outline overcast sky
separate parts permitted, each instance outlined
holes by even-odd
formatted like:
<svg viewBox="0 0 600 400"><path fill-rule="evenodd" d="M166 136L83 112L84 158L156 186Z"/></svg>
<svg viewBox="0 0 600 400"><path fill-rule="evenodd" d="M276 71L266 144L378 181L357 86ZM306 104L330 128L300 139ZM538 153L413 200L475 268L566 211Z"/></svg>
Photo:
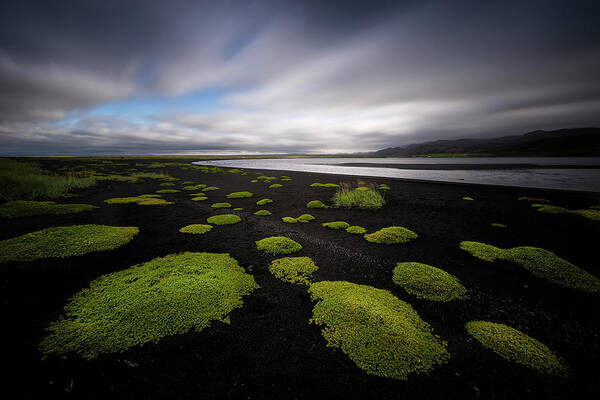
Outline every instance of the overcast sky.
<svg viewBox="0 0 600 400"><path fill-rule="evenodd" d="M36 1L10 0L0 4L0 155L91 154L348 152L367 151L436 139L514 135L538 129L590 126L600 126L600 1L422 1L205 1Z"/></svg>

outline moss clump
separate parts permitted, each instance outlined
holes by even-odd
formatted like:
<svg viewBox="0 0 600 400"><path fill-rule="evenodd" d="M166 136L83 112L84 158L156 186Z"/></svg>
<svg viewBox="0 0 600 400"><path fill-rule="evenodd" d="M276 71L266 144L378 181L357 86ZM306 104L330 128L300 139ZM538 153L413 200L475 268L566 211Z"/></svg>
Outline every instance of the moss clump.
<svg viewBox="0 0 600 400"><path fill-rule="evenodd" d="M266 205L267 204L273 203L273 200L268 198L264 198L266 199L262 199L256 202L257 205L262 206Z"/></svg>
<svg viewBox="0 0 600 400"><path fill-rule="evenodd" d="M180 190L174 189L163 189L161 190L157 190L156 193L166 194L167 193L175 193L180 192Z"/></svg>
<svg viewBox="0 0 600 400"><path fill-rule="evenodd" d="M262 180L266 182L272 181L273 180L277 180L277 177L271 176L262 175L257 177L258 180Z"/></svg>
<svg viewBox="0 0 600 400"><path fill-rule="evenodd" d="M465 299L467 296L467 290L460 282L457 278L443 270L426 264L411 262L398 263L393 271L393 282L402 287L409 293L414 295L419 298L423 298L429 300L446 302L454 300Z"/></svg>
<svg viewBox="0 0 600 400"><path fill-rule="evenodd" d="M254 183L260 182L256 179L254 179L249 182Z"/></svg>
<svg viewBox="0 0 600 400"><path fill-rule="evenodd" d="M207 185L203 184L199 184L195 185L185 186L181 189L188 191L200 190L207 187Z"/></svg>
<svg viewBox="0 0 600 400"><path fill-rule="evenodd" d="M241 211L244 209L240 207L237 207L232 209L235 211Z"/></svg>
<svg viewBox="0 0 600 400"><path fill-rule="evenodd" d="M211 204L211 207L214 208L230 208L232 205L230 203L224 202L220 202L222 203L215 203Z"/></svg>
<svg viewBox="0 0 600 400"><path fill-rule="evenodd" d="M237 215L233 214L221 214L219 215L212 216L208 218L207 217L207 222L211 224L218 225L230 225L235 224L241 222L241 218Z"/></svg>
<svg viewBox="0 0 600 400"><path fill-rule="evenodd" d="M380 184L378 187L378 189L383 190L390 190L390 187L386 184Z"/></svg>
<svg viewBox="0 0 600 400"><path fill-rule="evenodd" d="M492 223L491 225L492 227L501 228L507 228L507 226L503 224L499 223Z"/></svg>
<svg viewBox="0 0 600 400"><path fill-rule="evenodd" d="M259 210L252 214L259 216L268 216L273 214L270 211L266 210Z"/></svg>
<svg viewBox="0 0 600 400"><path fill-rule="evenodd" d="M202 196L199 196L191 198L192 201L203 201L208 200L208 197Z"/></svg>
<svg viewBox="0 0 600 400"><path fill-rule="evenodd" d="M111 198L111 199L104 200L105 203L110 204L134 204L146 206L161 205L167 205L174 204L173 202L169 202L165 200L160 198L148 197L143 197L139 196L137 197Z"/></svg>
<svg viewBox="0 0 600 400"><path fill-rule="evenodd" d="M143 194L145 195L140 195L136 197L143 198L159 198L162 196L159 194Z"/></svg>
<svg viewBox="0 0 600 400"><path fill-rule="evenodd" d="M364 234L366 233L366 229L360 226L350 226L345 229L346 231L347 232L353 234Z"/></svg>
<svg viewBox="0 0 600 400"><path fill-rule="evenodd" d="M336 221L332 222L328 222L322 223L322 226L328 228L337 230L346 229L351 226L347 222L341 221Z"/></svg>
<svg viewBox="0 0 600 400"><path fill-rule="evenodd" d="M44 229L13 238L0 241L0 263L11 261L28 261L43 258L57 257L62 258L87 254L88 253L115 249L131 241L139 232L138 227L120 227L100 225L74 225Z"/></svg>
<svg viewBox="0 0 600 400"><path fill-rule="evenodd" d="M397 226L393 226L389 227L386 227L379 230L370 234L365 234L364 237L367 241L375 243L383 243L388 244L405 243L409 241L418 237L416 233L406 228Z"/></svg>
<svg viewBox="0 0 600 400"><path fill-rule="evenodd" d="M470 201L474 201L474 198L466 196L466 197L461 198L464 200Z"/></svg>
<svg viewBox="0 0 600 400"><path fill-rule="evenodd" d="M320 187L331 188L335 188L339 187L339 185L334 183L323 183L315 182L310 185L310 187Z"/></svg>
<svg viewBox="0 0 600 400"><path fill-rule="evenodd" d="M292 178L282 178L281 181L292 181Z"/></svg>
<svg viewBox="0 0 600 400"><path fill-rule="evenodd" d="M57 215L82 212L94 209L99 207L87 204L60 204L50 201L45 201L41 202L35 201L26 201L19 200L15 201L11 201L0 205L0 217L5 218L10 218L51 214Z"/></svg>
<svg viewBox="0 0 600 400"><path fill-rule="evenodd" d="M184 233L197 234L203 234L208 232L212 230L214 228L210 225L202 224L191 224L193 225L188 225L183 227L178 231Z"/></svg>
<svg viewBox="0 0 600 400"><path fill-rule="evenodd" d="M297 222L306 223L315 219L315 217L309 214L303 214L296 218L299 221Z"/></svg>
<svg viewBox="0 0 600 400"><path fill-rule="evenodd" d="M296 284L310 285L310 279L312 274L319 269L310 257L287 257L274 260L269 267L271 273L280 280Z"/></svg>
<svg viewBox="0 0 600 400"><path fill-rule="evenodd" d="M555 254L547 250L534 247L519 247L503 249L479 242L464 241L460 243L460 248L485 261L491 262L497 259L505 260L516 263L520 265L536 275L547 279L552 282L564 286L590 293L600 291L600 279L582 269L559 257Z"/></svg>
<svg viewBox="0 0 600 400"><path fill-rule="evenodd" d="M268 186L268 188L280 188L284 186L281 184L270 184L272 185Z"/></svg>
<svg viewBox="0 0 600 400"><path fill-rule="evenodd" d="M175 186L175 184L170 182L163 182L165 183L161 183L158 185L162 187Z"/></svg>
<svg viewBox="0 0 600 400"><path fill-rule="evenodd" d="M327 207L324 203L319 200L315 200L308 202L306 205L307 208L327 208Z"/></svg>
<svg viewBox="0 0 600 400"><path fill-rule="evenodd" d="M548 200L544 198L536 198L525 196L517 198L520 201L527 201L539 203L550 203L550 200Z"/></svg>
<svg viewBox="0 0 600 400"><path fill-rule="evenodd" d="M191 181L184 181L180 183L183 185L191 185L195 182Z"/></svg>
<svg viewBox="0 0 600 400"><path fill-rule="evenodd" d="M295 218L291 217L282 217L282 221L286 223L296 223L299 221Z"/></svg>
<svg viewBox="0 0 600 400"><path fill-rule="evenodd" d="M253 197L254 194L250 192L246 191L242 191L240 192L235 192L229 193L226 197L230 199L239 198L248 198Z"/></svg>
<svg viewBox="0 0 600 400"><path fill-rule="evenodd" d="M165 337L185 333L191 330L200 331L210 326L213 321L229 323L229 313L243 306L243 298L259 287L252 276L247 274L229 254L195 253L182 253L164 257L117 272L101 276L90 283L90 287L76 294L65 307L65 317L51 323L47 330L51 333L40 343L40 349L45 356L56 354L60 355L75 352L87 359L95 358L101 354L122 352L135 346L150 342L156 342Z"/></svg>
<svg viewBox="0 0 600 400"><path fill-rule="evenodd" d="M214 186L209 186L204 188L203 187L202 192L205 192L218 190L221 188Z"/></svg>
<svg viewBox="0 0 600 400"><path fill-rule="evenodd" d="M293 240L286 237L278 236L273 236L256 241L257 249L266 253L274 255L283 254L290 254L301 250L302 246L298 243Z"/></svg>
<svg viewBox="0 0 600 400"><path fill-rule="evenodd" d="M340 281L336 282L325 281L312 284L309 289L312 300L317 302L313 309L312 323L323 327L322 334L330 347L340 348L357 366L369 374L403 380L407 379L409 373L427 373L448 360L450 356L446 349L446 343L434 335L429 325L423 321L410 305L400 300L387 291L369 286Z"/></svg>
<svg viewBox="0 0 600 400"><path fill-rule="evenodd" d="M532 204L532 207L536 207L538 211L547 213L556 214L562 214L560 213L569 214L574 214L582 216L589 219L596 220L600 221L600 210L595 209L591 209L572 210L557 206L548 205L542 204Z"/></svg>
<svg viewBox="0 0 600 400"><path fill-rule="evenodd" d="M567 376L567 369L561 359L550 350L547 346L533 338L507 325L485 321L471 321L465 325L467 332L477 340L485 347L491 350L508 361L515 362L543 373L563 376Z"/></svg>

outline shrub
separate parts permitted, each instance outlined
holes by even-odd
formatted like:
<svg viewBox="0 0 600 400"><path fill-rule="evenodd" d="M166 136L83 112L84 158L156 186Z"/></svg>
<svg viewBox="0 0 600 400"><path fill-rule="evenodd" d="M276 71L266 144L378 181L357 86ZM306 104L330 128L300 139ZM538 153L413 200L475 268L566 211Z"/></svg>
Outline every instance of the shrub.
<svg viewBox="0 0 600 400"><path fill-rule="evenodd" d="M423 298L429 300L446 302L454 300L463 299L467 298L467 289L461 284L457 278L443 270L426 264L411 262L398 263L393 271L393 282L402 287L409 293L414 295L419 298Z"/></svg>
<svg viewBox="0 0 600 400"><path fill-rule="evenodd" d="M139 232L138 227L120 227L100 225L73 225L43 229L10 239L0 241L0 263L11 261L28 261L43 258L57 257L62 258L83 255L88 253L115 249L131 241Z"/></svg>
<svg viewBox="0 0 600 400"><path fill-rule="evenodd" d="M180 192L180 190L174 189L163 189L161 190L157 190L156 193L166 194L169 193L175 193Z"/></svg>
<svg viewBox="0 0 600 400"><path fill-rule="evenodd" d="M250 192L246 191L242 191L240 192L234 192L227 195L226 197L230 199L239 198L249 198L253 196L254 194Z"/></svg>
<svg viewBox="0 0 600 400"><path fill-rule="evenodd" d="M203 201L208 200L208 197L202 196L199 196L191 198L192 201Z"/></svg>
<svg viewBox="0 0 600 400"><path fill-rule="evenodd" d="M336 282L325 281L312 284L308 289L312 300L317 302L313 309L312 323L323 327L322 334L329 346L339 348L360 368L369 374L403 380L407 379L409 373L429 373L437 366L447 362L450 356L446 349L446 343L433 334L429 325L423 321L410 305L400 300L387 291L369 286L340 281Z"/></svg>
<svg viewBox="0 0 600 400"><path fill-rule="evenodd" d="M346 228L346 232L353 234L364 234L366 233L366 229L360 226L348 226L350 227Z"/></svg>
<svg viewBox="0 0 600 400"><path fill-rule="evenodd" d="M280 188L284 186L281 184L272 184L267 188Z"/></svg>
<svg viewBox="0 0 600 400"><path fill-rule="evenodd" d="M392 226L383 228L373 233L369 234L365 234L364 237L367 241L375 243L383 243L387 244L406 243L412 239L416 239L418 236L416 233L406 228L398 226Z"/></svg>
<svg viewBox="0 0 600 400"><path fill-rule="evenodd" d="M381 208L385 203L385 202L382 196L373 186L353 188L347 184L343 184L336 192L333 197L332 200L335 207L355 207L372 209Z"/></svg>
<svg viewBox="0 0 600 400"><path fill-rule="evenodd" d="M466 331L484 346L508 361L515 362L543 373L563 376L567 376L567 369L562 360L551 351L547 346L533 338L507 325L485 321L471 321L465 325Z"/></svg>
<svg viewBox="0 0 600 400"><path fill-rule="evenodd" d="M464 197L461 199L469 201L474 201L474 198L470 197L466 196L468 197Z"/></svg>
<svg viewBox="0 0 600 400"><path fill-rule="evenodd" d="M298 243L293 240L286 237L277 236L273 236L256 241L257 249L266 253L274 255L283 254L290 254L301 250L302 246Z"/></svg>
<svg viewBox="0 0 600 400"><path fill-rule="evenodd" d="M282 221L286 223L296 223L299 221L295 218L291 217L282 217Z"/></svg>
<svg viewBox="0 0 600 400"><path fill-rule="evenodd" d="M523 267L536 275L563 286L591 293L600 291L600 279L554 254L548 250L532 247L519 247L503 249L479 242L464 241L460 243L460 248L468 252L475 257L487 261L491 262L497 259L513 262Z"/></svg>
<svg viewBox="0 0 600 400"><path fill-rule="evenodd" d="M312 274L319 269L310 257L287 257L274 260L269 267L271 273L280 280L296 284L310 285L310 279Z"/></svg>
<svg viewBox="0 0 600 400"><path fill-rule="evenodd" d="M219 215L212 216L208 218L207 217L207 222L211 224L218 225L230 225L235 224L241 222L241 218L237 215L233 214L221 214Z"/></svg>
<svg viewBox="0 0 600 400"><path fill-rule="evenodd" d="M491 225L492 227L503 228L507 228L507 226L503 224L499 223L492 223Z"/></svg>
<svg viewBox="0 0 600 400"><path fill-rule="evenodd" d="M267 205L265 204L273 203L273 200L268 198L267 198L260 200L256 202L257 205L262 206Z"/></svg>
<svg viewBox="0 0 600 400"><path fill-rule="evenodd" d="M217 203L211 204L211 207L214 208L230 208L232 205L230 203L224 202L220 202L222 203Z"/></svg>
<svg viewBox="0 0 600 400"><path fill-rule="evenodd" d="M165 337L185 333L191 330L199 332L210 326L214 320L229 324L229 314L234 310L243 306L242 298L260 287L252 276L247 274L229 254L196 253L182 253L159 258L124 270L101 276L90 283L90 287L77 293L65 307L65 316L50 324L48 328L49 334L40 344L40 349L44 356L55 354L62 355L74 352L89 360L106 353L117 353L148 342L156 342Z"/></svg>
<svg viewBox="0 0 600 400"><path fill-rule="evenodd" d="M53 214L58 215L86 211L99 208L95 206L87 204L60 204L50 201L41 202L35 201L28 201L19 200L15 201L11 201L0 205L0 217L7 218L42 215L47 214Z"/></svg>
<svg viewBox="0 0 600 400"><path fill-rule="evenodd" d="M315 200L308 202L306 205L307 208L327 208L327 206L322 202L318 200Z"/></svg>
<svg viewBox="0 0 600 400"><path fill-rule="evenodd" d="M303 214L296 218L299 221L297 222L306 223L315 219L315 217L309 214Z"/></svg>
<svg viewBox="0 0 600 400"><path fill-rule="evenodd" d="M147 206L158 205L167 205L174 204L173 202L169 202L165 200L160 198L156 198L142 197L139 196L137 197L112 198L110 199L104 200L105 203L110 204L134 204Z"/></svg>
<svg viewBox="0 0 600 400"><path fill-rule="evenodd" d="M209 186L204 188L200 191L205 192L218 190L221 188L214 186Z"/></svg>
<svg viewBox="0 0 600 400"><path fill-rule="evenodd" d="M320 187L331 188L335 188L339 187L339 185L334 183L321 183L315 182L310 185L310 187Z"/></svg>
<svg viewBox="0 0 600 400"><path fill-rule="evenodd" d="M184 233L197 234L203 234L208 232L212 230L214 228L210 225L202 224L191 224L193 225L188 225L183 227L178 231Z"/></svg>
<svg viewBox="0 0 600 400"><path fill-rule="evenodd" d="M255 212L254 215L261 216L268 216L273 214L270 211L266 210L259 210Z"/></svg>
<svg viewBox="0 0 600 400"><path fill-rule="evenodd" d="M351 225L343 221L335 221L333 222L328 222L322 223L322 226L328 228L337 230L344 229L344 230L350 226Z"/></svg>

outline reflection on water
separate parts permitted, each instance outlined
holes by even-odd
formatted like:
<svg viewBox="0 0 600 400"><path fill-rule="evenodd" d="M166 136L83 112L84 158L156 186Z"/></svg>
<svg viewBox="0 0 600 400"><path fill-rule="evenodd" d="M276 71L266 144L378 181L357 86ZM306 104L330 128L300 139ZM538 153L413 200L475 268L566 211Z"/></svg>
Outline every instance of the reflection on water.
<svg viewBox="0 0 600 400"><path fill-rule="evenodd" d="M600 166L600 158L583 157L579 158L310 158L288 159L248 159L203 161L195 163L201 165L215 165L234 168L251 168L268 170L297 171L346 175L353 175L423 180L528 187L600 192L600 169L590 169L589 166ZM394 168L333 165L348 163L391 164L411 164L411 169ZM418 169L419 164L423 165L442 164L465 164L465 169L440 170ZM483 166L476 170L468 169L469 164L479 164L527 165L527 168L487 169ZM586 169L573 168L577 166L586 167ZM557 166L554 168L547 168L547 166Z"/></svg>

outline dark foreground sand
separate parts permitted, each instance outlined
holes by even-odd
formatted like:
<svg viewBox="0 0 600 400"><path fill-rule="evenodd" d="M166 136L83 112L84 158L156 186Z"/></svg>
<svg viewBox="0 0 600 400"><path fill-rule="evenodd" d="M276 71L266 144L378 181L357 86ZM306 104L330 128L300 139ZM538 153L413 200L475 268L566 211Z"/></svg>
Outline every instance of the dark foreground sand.
<svg viewBox="0 0 600 400"><path fill-rule="evenodd" d="M1 240L52 226L88 223L139 227L141 232L133 241L117 250L64 259L50 259L0 265L4 343L3 362L11 371L2 391L17 390L13 398L170 399L272 398L277 399L425 399L454 398L540 399L595 398L600 392L598 373L600 342L599 296L567 289L537 277L518 266L505 262L485 263L458 249L460 240L480 241L503 247L527 245L545 248L598 276L600 272L597 253L600 223L572 215L553 215L537 212L526 202L517 200L518 196L546 197L561 206L577 209L600 203L599 194L413 182L373 178L368 181L388 184L387 205L378 211L333 209L309 210L304 205L312 199L329 200L334 189L308 187L311 182L354 181L354 177L264 170L269 175L289 175L294 179L278 189L268 189L264 183L249 183L256 175L208 174L171 168L164 170L175 177L221 187L205 202L191 202L187 191L163 196L176 204L162 207L103 204L104 199L150 193L160 189L159 182L147 181L139 184L104 182L67 201L95 204L102 208L77 214L0 220ZM252 272L261 288L245 299L244 307L231 313L231 325L217 323L201 332L175 336L122 353L87 362L75 356L42 360L37 347L49 322L57 318L68 299L98 276L165 255L185 251L227 252ZM273 235L286 235L305 246L297 255L311 256L320 268L313 280L344 280L386 289L413 306L448 344L451 361L428 375L414 375L404 382L367 375L340 351L326 347L318 326L308 324L313 305L303 287L281 282L268 272L268 263L274 258L256 251L254 241ZM464 323L480 319L509 324L540 340L563 357L573 372L569 379L546 376L500 359L466 334ZM392 283L392 270L399 261L416 261L438 266L457 276L470 291L470 300L442 304L414 298ZM320 227L321 222L341 220L373 230L395 224L417 231L419 238L404 245L380 245L368 243L361 237ZM206 217L222 212L209 208L211 202L226 201L226 193L244 190L255 192L255 198L230 200L234 207L244 207L242 224L218 227L206 235L188 235L177 232L184 225L205 222ZM275 199L270 217L253 216L255 201L264 197ZM309 212L318 219L308 224L284 224L280 218ZM490 227L493 222L507 224L507 230ZM463 196L472 196L476 201L462 201Z"/></svg>

